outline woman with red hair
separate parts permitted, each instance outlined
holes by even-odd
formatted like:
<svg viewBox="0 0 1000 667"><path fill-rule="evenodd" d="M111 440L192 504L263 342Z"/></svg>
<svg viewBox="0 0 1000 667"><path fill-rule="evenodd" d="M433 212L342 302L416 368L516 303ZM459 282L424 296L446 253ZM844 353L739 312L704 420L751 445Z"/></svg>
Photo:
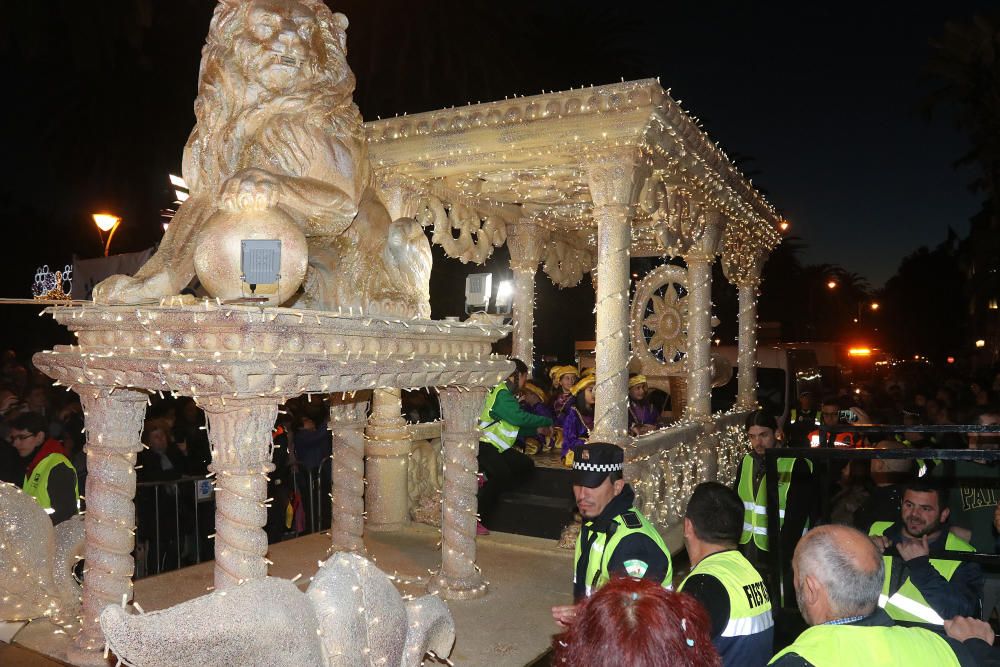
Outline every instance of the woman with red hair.
<svg viewBox="0 0 1000 667"><path fill-rule="evenodd" d="M719 667L721 661L711 642L709 621L705 611L695 599L685 594L669 591L652 581L624 577L613 579L584 602L575 620L567 630L554 638L554 665L577 667L620 665L632 667L659 667L667 665L679 667Z"/></svg>

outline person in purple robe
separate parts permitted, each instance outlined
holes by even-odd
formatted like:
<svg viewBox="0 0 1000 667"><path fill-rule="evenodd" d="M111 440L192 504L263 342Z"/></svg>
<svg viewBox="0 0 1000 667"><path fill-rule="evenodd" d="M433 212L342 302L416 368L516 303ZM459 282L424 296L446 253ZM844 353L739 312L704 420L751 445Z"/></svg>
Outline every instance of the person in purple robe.
<svg viewBox="0 0 1000 667"><path fill-rule="evenodd" d="M552 391L550 405L557 420L561 420L566 410L574 399L572 389L578 380L578 372L576 367L569 365L563 366L557 365L550 369L549 374L552 385Z"/></svg>
<svg viewBox="0 0 1000 667"><path fill-rule="evenodd" d="M640 374L630 374L628 383L629 399L628 420L630 433L634 436L640 436L655 430L658 424L659 412L656 407L652 405L648 398L648 391L647 378Z"/></svg>
<svg viewBox="0 0 1000 667"><path fill-rule="evenodd" d="M518 398L522 409L533 414L547 417L556 422L551 407L546 404L547 397L543 389L528 380ZM532 456L539 451L548 451L552 449L552 444L555 439L555 435L541 436L537 433L537 429L527 428L520 428L515 445L524 449L526 455Z"/></svg>
<svg viewBox="0 0 1000 667"><path fill-rule="evenodd" d="M590 433L594 426L594 387L595 379L594 375L589 375L576 383L573 388L574 401L565 412L561 423L562 427L563 439L561 453L567 465L572 465L572 458L570 454L578 447L588 441Z"/></svg>

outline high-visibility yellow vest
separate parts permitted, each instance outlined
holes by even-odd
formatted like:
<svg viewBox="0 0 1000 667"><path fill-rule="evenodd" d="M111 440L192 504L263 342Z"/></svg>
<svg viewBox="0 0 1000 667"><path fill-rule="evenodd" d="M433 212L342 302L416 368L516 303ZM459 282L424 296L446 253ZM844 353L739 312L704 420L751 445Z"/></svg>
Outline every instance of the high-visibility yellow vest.
<svg viewBox="0 0 1000 667"><path fill-rule="evenodd" d="M487 397L480 415L478 425L480 432L480 440L489 443L502 453L511 447L515 443L519 429L518 427L503 420L491 416L491 411L500 392L505 390L509 391L505 381L492 388Z"/></svg>
<svg viewBox="0 0 1000 667"><path fill-rule="evenodd" d="M752 538L758 550L768 551L766 496L766 477L761 483L755 495L753 488L753 462L751 454L746 454L743 460L741 475L738 483L737 492L744 504L745 511L743 532L739 544L748 544ZM784 522L786 503L796 458L779 458L777 462L779 513L779 531ZM806 461L810 471L813 470L811 461Z"/></svg>
<svg viewBox="0 0 1000 667"><path fill-rule="evenodd" d="M730 550L712 554L702 559L681 583L678 590L683 592L686 582L693 576L703 574L712 576L719 580L728 594L730 605L730 617L721 637L739 637L757 634L773 627L772 609L768 592L760 574L739 551Z"/></svg>
<svg viewBox="0 0 1000 667"><path fill-rule="evenodd" d="M656 528L637 510L633 509L614 517L615 528L608 539L608 533L599 533L591 546L586 574L585 591L587 597L610 580L610 574L607 569L610 558L621 541L629 535L640 533L650 538L665 553L668 563L668 568L662 586L668 589L672 588L673 573L670 552ZM581 532L576 541L574 560L574 574L581 557ZM626 573L641 578L642 574L628 570L628 562L626 561Z"/></svg>
<svg viewBox="0 0 1000 667"><path fill-rule="evenodd" d="M891 580L892 557L883 556L885 568L885 578L882 592L879 597L879 604L894 620L942 625L944 620L927 602L908 576L896 593L889 597L889 584ZM931 558L930 563L941 575L946 580L950 580L962 562L954 560ZM975 552L975 548L949 532L946 539L946 549L953 551ZM874 522L870 528L869 535L884 535L885 530L892 526L893 522Z"/></svg>
<svg viewBox="0 0 1000 667"><path fill-rule="evenodd" d="M786 654L794 653L816 667L839 667L843 665L933 665L937 667L958 667L960 663L954 652L945 640L930 630L898 626L862 626L846 625L819 625L808 628L788 647L775 655L770 665Z"/></svg>
<svg viewBox="0 0 1000 667"><path fill-rule="evenodd" d="M59 465L65 465L76 474L75 468L67 457L58 453L51 453L44 458L35 466L30 475L25 477L23 488L24 492L34 497L37 503L49 514L54 513L49 495L47 490L49 477L52 470ZM75 484L75 493L78 509L79 507L78 480Z"/></svg>

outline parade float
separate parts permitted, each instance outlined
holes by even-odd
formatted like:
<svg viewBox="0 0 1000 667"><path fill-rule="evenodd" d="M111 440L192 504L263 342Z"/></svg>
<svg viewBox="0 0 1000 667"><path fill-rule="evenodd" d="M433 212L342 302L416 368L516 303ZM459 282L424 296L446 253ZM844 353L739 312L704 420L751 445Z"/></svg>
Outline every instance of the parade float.
<svg viewBox="0 0 1000 667"><path fill-rule="evenodd" d="M296 664L418 664L428 649L468 664L526 664L549 644L548 607L569 597L570 561L555 545L506 544L503 535L476 541L476 422L487 389L510 373L511 363L490 351L510 330L486 321L431 321L428 289L432 242L461 262L481 263L506 243L514 277L512 353L532 366L535 282L539 267L558 287L576 286L589 271L596 290L596 408L593 438L622 445L641 508L677 550L684 503L694 485L707 479L731 480L741 451L740 420L755 404L756 293L764 260L779 240L779 216L656 80L624 82L363 123L352 98L354 79L346 59L347 19L317 1L221 0L213 18L201 64L194 129L184 149L183 172L190 191L156 253L135 276L114 276L95 288L94 301L51 307L48 311L77 341L34 355L35 366L82 399L87 437L87 478L82 602L51 556L39 572L46 586L31 615L5 612L4 622L40 618L15 636L15 642L74 664L105 664L108 650L127 663L278 664L264 645L277 628L314 628L320 639L299 645ZM216 508L215 558L209 583L194 567L154 578L144 597L149 614L134 606L135 465L149 395L191 396L207 415ZM327 537L312 536L269 548L264 530L274 425L280 403L303 394L331 396L333 526ZM720 258L726 277L739 288L739 391L735 410L712 415L712 319L711 290L712 266ZM683 415L672 425L636 439L627 430L627 381L630 361L658 385L684 392ZM421 542L430 553L401 557L414 544L384 536L409 531L415 502L439 497L439 532ZM408 427L400 414L400 391L414 388L436 388L443 421ZM488 639L499 618L528 624L526 646L503 646ZM639 279L632 300L629 259L654 256L683 259ZM7 514L1 554L28 548ZM294 581L283 560L310 560L313 577ZM388 583L431 594L417 610ZM29 595L9 568L0 584L7 596ZM212 298L178 296L196 275ZM356 585L369 587L368 603L357 608ZM365 555L393 574L384 580ZM477 641L493 649L461 652ZM494 550L485 565L478 548Z"/></svg>

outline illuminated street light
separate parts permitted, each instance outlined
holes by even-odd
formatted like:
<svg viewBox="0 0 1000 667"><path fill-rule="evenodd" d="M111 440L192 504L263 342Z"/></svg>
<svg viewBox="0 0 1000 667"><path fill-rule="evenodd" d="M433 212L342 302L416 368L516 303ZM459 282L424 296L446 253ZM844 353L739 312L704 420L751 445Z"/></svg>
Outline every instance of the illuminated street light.
<svg viewBox="0 0 1000 667"><path fill-rule="evenodd" d="M104 241L102 232L109 233L105 244L104 255L108 257L111 240L121 221L121 217L108 213L96 213L91 215L99 230L99 234Z"/></svg>
<svg viewBox="0 0 1000 667"><path fill-rule="evenodd" d="M872 302L870 305L870 309L873 311L877 311L880 307L880 304L877 302Z"/></svg>
<svg viewBox="0 0 1000 667"><path fill-rule="evenodd" d="M979 339L975 341L975 347L978 348L984 348L987 342L983 339Z"/></svg>
<svg viewBox="0 0 1000 667"><path fill-rule="evenodd" d="M827 288L832 290L836 288L838 284L835 280L829 280L826 284Z"/></svg>
<svg viewBox="0 0 1000 667"><path fill-rule="evenodd" d="M786 220L782 220L779 224L779 229L783 232L787 231L790 226L790 223Z"/></svg>

